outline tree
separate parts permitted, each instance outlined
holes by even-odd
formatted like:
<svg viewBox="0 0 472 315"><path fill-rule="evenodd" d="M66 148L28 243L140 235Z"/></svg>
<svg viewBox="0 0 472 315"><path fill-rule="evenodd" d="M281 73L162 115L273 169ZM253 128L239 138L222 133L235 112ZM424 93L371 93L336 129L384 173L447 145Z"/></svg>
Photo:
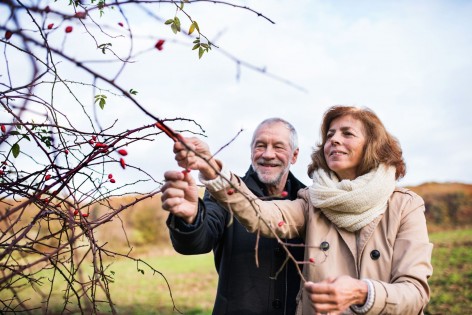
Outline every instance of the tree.
<svg viewBox="0 0 472 315"><path fill-rule="evenodd" d="M124 71L144 54L165 53L167 40L142 31L135 24L137 19L144 19L151 25L163 26L171 33L185 34L184 40L202 58L216 47L202 32L197 21L187 11L187 6L196 1L121 1L108 2L104 0L78 1L25 1L7 0L0 3L0 28L3 51L0 74L1 131L0 136L0 292L2 292L0 308L1 312L16 312L29 311L41 307L44 313L49 311L52 287L60 279L66 283L62 312L84 312L99 313L105 306L116 314L114 301L108 289L115 276L105 261L105 257L123 257L136 261L138 272L144 273L144 267L164 277L160 272L142 260L131 255L110 250L104 241L98 241L95 237L96 230L119 216L121 212L159 193L160 182L141 166L129 163L128 146L138 142L151 142L165 136L178 141L178 135L168 126L170 122L184 122L187 133L203 134L203 128L195 121L184 117L168 119L159 117L158 112L149 110L136 98L139 88L122 77ZM150 120L146 123L128 127L104 110L116 102L131 105ZM40 305L29 305L19 292L32 285L44 302ZM120 168L140 175L138 180L117 179L115 175ZM150 191L132 191L136 185L144 181L154 183L157 188ZM271 21L252 9L229 2L212 1L210 2L246 10ZM219 49L240 67L245 66L257 71L265 71L242 61ZM156 13L161 5L168 5L174 12L167 17ZM73 50L70 45L73 36L82 43L79 50ZM114 204L111 199L126 196L130 201L124 204ZM94 210L99 204L109 210L98 215ZM92 263L89 273L85 265Z"/></svg>

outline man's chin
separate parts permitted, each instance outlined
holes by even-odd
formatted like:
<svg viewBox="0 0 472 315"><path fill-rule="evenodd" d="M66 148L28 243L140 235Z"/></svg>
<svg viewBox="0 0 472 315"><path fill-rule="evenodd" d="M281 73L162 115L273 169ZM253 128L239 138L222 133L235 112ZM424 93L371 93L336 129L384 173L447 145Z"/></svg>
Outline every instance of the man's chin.
<svg viewBox="0 0 472 315"><path fill-rule="evenodd" d="M265 174L257 173L258 175L259 180L263 183L267 185L277 185L279 182L279 176L271 174Z"/></svg>

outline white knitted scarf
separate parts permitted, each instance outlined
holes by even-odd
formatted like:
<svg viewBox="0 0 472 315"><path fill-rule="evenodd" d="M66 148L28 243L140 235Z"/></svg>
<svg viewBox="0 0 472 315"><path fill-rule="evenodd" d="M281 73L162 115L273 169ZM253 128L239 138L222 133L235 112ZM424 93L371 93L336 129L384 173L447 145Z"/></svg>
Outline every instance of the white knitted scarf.
<svg viewBox="0 0 472 315"><path fill-rule="evenodd" d="M323 169L319 169L313 173L313 184L309 189L311 200L315 207L319 208L334 225L352 232L357 231L371 222L378 216L384 213L387 207L387 203L395 188L395 168L381 165L379 167L364 175L360 176L353 180L345 180L339 181L334 173L327 174Z"/></svg>

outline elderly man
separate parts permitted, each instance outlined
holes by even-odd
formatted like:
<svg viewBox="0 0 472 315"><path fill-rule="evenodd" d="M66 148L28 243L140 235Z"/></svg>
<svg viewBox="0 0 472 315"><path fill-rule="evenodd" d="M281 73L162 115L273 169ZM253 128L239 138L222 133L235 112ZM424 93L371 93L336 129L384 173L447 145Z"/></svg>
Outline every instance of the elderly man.
<svg viewBox="0 0 472 315"><path fill-rule="evenodd" d="M189 255L207 253L213 250L216 269L219 275L217 294L213 310L214 315L224 314L229 315L295 314L296 304L296 297L300 287L300 278L292 261L285 263L286 253L277 240L262 238L257 241L256 235L250 233L236 220L232 221L231 214L223 209L206 193L203 200L199 200L197 187L190 174L183 175L179 172L166 172L167 182L178 181L179 176L189 176L190 185L184 187L186 199L178 198L184 196L182 190L173 188L165 183L162 189L163 209L170 212L167 222L174 250L182 254ZM252 163L243 180L256 196L268 199L296 199L298 189L306 187L290 173L290 166L296 162L299 151L296 131L291 124L280 118L270 118L260 123L254 132L251 144L251 157ZM289 246L289 250L297 261L303 261L303 247ZM258 241L258 267L255 261L255 246ZM291 239L288 243L302 243L302 239Z"/></svg>

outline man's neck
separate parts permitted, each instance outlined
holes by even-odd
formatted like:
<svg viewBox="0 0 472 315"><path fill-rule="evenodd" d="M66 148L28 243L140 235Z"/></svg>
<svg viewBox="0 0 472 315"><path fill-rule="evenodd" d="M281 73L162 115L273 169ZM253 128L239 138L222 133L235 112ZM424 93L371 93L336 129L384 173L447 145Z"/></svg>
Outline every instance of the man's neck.
<svg viewBox="0 0 472 315"><path fill-rule="evenodd" d="M266 185L267 194L270 196L277 196L281 194L285 187L285 181L283 184L281 183L278 185Z"/></svg>

